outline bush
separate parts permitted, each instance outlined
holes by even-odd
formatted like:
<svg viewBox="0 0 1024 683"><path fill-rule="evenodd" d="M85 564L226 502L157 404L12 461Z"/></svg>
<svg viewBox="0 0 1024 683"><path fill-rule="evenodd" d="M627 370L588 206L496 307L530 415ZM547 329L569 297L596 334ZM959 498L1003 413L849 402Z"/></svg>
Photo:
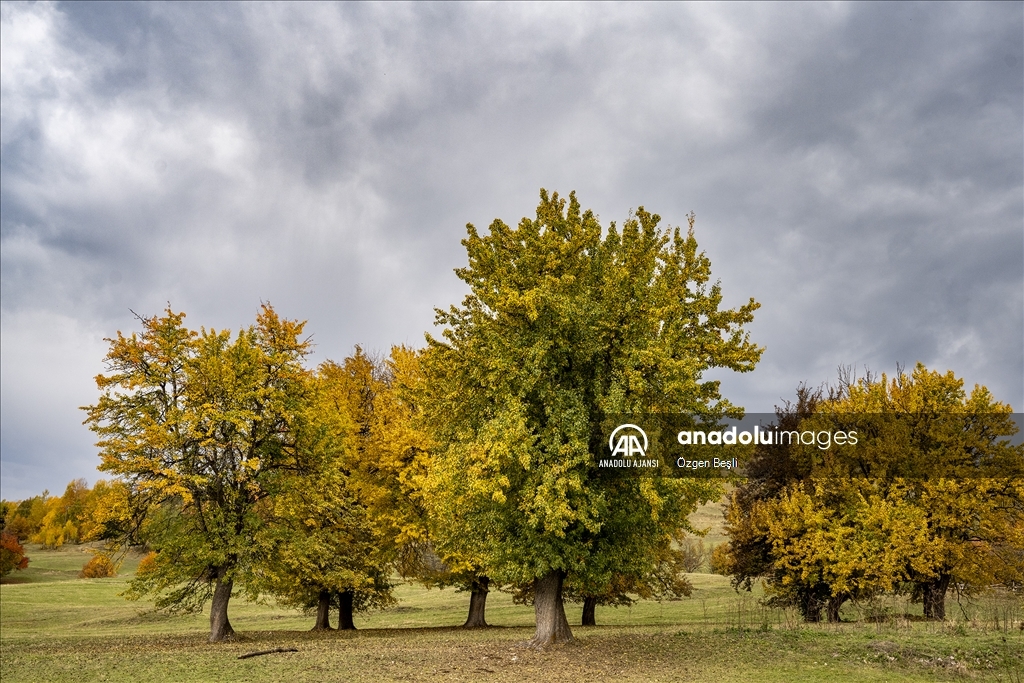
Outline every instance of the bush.
<svg viewBox="0 0 1024 683"><path fill-rule="evenodd" d="M22 570L26 568L29 563L29 559L25 556L23 547L19 542L18 538L15 534L4 531L0 533L0 577L5 576L15 569Z"/></svg>
<svg viewBox="0 0 1024 683"><path fill-rule="evenodd" d="M157 553L152 551L141 559L136 570L136 576L142 576L154 572L156 569L156 563Z"/></svg>
<svg viewBox="0 0 1024 683"><path fill-rule="evenodd" d="M79 576L83 578L103 578L116 576L116 567L113 561L108 557L101 554L97 554L92 557L84 566Z"/></svg>
<svg viewBox="0 0 1024 683"><path fill-rule="evenodd" d="M732 573L732 560L728 543L721 543L714 548L711 554L710 565L711 571L716 574L728 576Z"/></svg>

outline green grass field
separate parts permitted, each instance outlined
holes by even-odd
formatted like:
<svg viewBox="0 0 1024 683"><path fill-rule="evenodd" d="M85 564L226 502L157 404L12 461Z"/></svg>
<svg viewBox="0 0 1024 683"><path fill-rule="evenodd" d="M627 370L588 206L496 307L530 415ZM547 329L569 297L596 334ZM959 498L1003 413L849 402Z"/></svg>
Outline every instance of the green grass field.
<svg viewBox="0 0 1024 683"><path fill-rule="evenodd" d="M130 560L115 579L78 579L77 572L90 556L77 547L48 552L31 546L31 566L0 586L0 680L5 681L358 681L786 681L1024 681L1024 633L1018 627L1020 604L995 597L949 609L961 619L942 624L918 622L905 601L884 605L891 617L880 621L809 626L800 624L793 613L759 607L756 595L736 594L722 576L693 574L694 597L675 602L640 602L630 608L598 608L598 628L574 628L577 642L538 653L520 646L532 633L532 608L514 605L507 594L493 592L488 601L489 630L460 630L468 603L467 594L403 585L398 588L399 607L357 616L358 632L309 633L312 618L290 609L233 599L230 618L239 636L233 643L207 645L205 615L169 615L119 597L134 566ZM299 651L238 660L240 653L290 646ZM580 606L569 605L570 622L579 623ZM849 620L864 618L855 605L843 615Z"/></svg>

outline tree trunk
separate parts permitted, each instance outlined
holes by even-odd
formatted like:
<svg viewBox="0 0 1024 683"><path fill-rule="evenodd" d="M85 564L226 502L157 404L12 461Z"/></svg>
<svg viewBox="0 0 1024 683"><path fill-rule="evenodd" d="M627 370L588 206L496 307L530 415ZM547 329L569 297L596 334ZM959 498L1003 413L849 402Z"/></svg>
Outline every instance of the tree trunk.
<svg viewBox="0 0 1024 683"><path fill-rule="evenodd" d="M595 614L597 602L597 598L592 596L585 596L584 599L581 625L585 627L588 626L596 626L596 618Z"/></svg>
<svg viewBox="0 0 1024 683"><path fill-rule="evenodd" d="M822 603L813 594L808 592L800 596L799 608L802 616L805 623L819 623L821 620Z"/></svg>
<svg viewBox="0 0 1024 683"><path fill-rule="evenodd" d="M462 627L469 628L487 627L488 625L485 620L485 609L489 586L489 577L485 576L477 576L472 583L472 589L468 618Z"/></svg>
<svg viewBox="0 0 1024 683"><path fill-rule="evenodd" d="M351 590L346 590L340 594L339 601L339 630L355 630L353 619L353 610L354 592Z"/></svg>
<svg viewBox="0 0 1024 683"><path fill-rule="evenodd" d="M542 577L534 580L534 599L536 628L534 638L527 644L531 647L541 649L553 644L565 643L574 640L565 614L562 590L565 572L556 570L552 570Z"/></svg>
<svg viewBox="0 0 1024 683"><path fill-rule="evenodd" d="M217 568L216 573L216 583L210 611L210 630L209 643L233 639L234 633L228 618L228 607L233 585L233 580L227 577L227 568Z"/></svg>
<svg viewBox="0 0 1024 683"><path fill-rule="evenodd" d="M329 616L331 604L331 596L329 591L325 590L320 590L318 597L318 605L315 625L312 630L315 631L332 630L330 625Z"/></svg>
<svg viewBox="0 0 1024 683"><path fill-rule="evenodd" d="M923 601L924 615L926 619L936 620L941 621L945 621L945 597L950 580L950 575L941 575L938 579L923 584Z"/></svg>
<svg viewBox="0 0 1024 683"><path fill-rule="evenodd" d="M846 596L835 596L829 598L826 605L826 609L827 621L830 623L841 623L840 611L842 606L846 600Z"/></svg>

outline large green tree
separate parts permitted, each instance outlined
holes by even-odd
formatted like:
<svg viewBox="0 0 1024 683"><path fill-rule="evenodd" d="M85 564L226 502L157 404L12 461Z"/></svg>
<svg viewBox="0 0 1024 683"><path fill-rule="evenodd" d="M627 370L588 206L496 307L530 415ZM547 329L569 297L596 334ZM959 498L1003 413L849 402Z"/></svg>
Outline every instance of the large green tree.
<svg viewBox="0 0 1024 683"><path fill-rule="evenodd" d="M710 283L710 262L694 238L692 215L689 230L659 229L660 217L640 207L619 229L613 222L605 232L592 211L584 212L573 193L568 201L543 190L535 219L524 218L515 229L496 219L483 236L470 224L465 241L469 264L456 272L471 290L460 306L437 312L444 339L431 338L423 360L426 394L423 404L436 448L428 480L429 504L437 520L435 542L441 554L477 558L488 575L511 585L533 584L536 619L535 647L572 639L561 596L567 574L583 586L609 586L615 577L646 577L656 572L668 538L689 526L686 518L698 503L719 495L715 483L662 475L609 477L598 470L595 458L606 447L610 416L649 413L694 413L711 420L741 412L720 396L718 383L702 377L711 368L724 367L743 372L751 370L762 353L743 329L759 305L752 300L736 309L723 309L720 285Z"/></svg>
<svg viewBox="0 0 1024 683"><path fill-rule="evenodd" d="M303 411L308 375L302 364L309 350L309 341L302 338L303 323L281 319L269 305L264 305L254 325L237 332L187 329L183 314L167 310L164 316L141 318L142 332L111 339L106 361L108 372L95 378L102 393L97 404L88 407L87 425L99 436L101 468L127 483L133 519L144 520L141 534L157 552L153 561L132 581L130 595L157 594L157 605L197 610L210 600L210 641L219 641L234 634L228 618L228 604L234 588L249 581L261 560L256 539L265 523L258 509L262 501L283 490L290 475L306 468L295 435ZM121 542L139 540L139 529L127 529Z"/></svg>

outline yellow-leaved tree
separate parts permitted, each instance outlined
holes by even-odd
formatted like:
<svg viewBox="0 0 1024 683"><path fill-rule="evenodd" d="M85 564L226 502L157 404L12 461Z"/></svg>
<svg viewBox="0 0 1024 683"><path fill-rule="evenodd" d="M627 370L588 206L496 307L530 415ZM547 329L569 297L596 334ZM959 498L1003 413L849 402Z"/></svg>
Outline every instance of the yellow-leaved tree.
<svg viewBox="0 0 1024 683"><path fill-rule="evenodd" d="M297 447L296 428L304 407L309 374L302 364L309 351L309 340L302 338L303 323L280 318L269 304L263 305L254 324L237 332L189 329L184 325L184 314L167 310L163 316L140 317L141 331L108 339L107 372L95 378L101 393L98 403L87 407L86 423L98 436L102 469L125 483L132 511L119 515L139 524L123 531L118 540L123 545L143 538L157 553L131 582L129 596L155 594L157 606L198 611L210 600L210 641L218 641L234 635L228 617L228 605L234 588L254 580L264 559L254 541L266 523L259 504L285 489L292 472L308 469L303 450Z"/></svg>
<svg viewBox="0 0 1024 683"><path fill-rule="evenodd" d="M918 364L912 372L843 382L827 396L801 388L796 405L779 413L779 428L813 432L857 432L857 443L823 449L817 444L777 444L759 447L745 484L732 493L727 515L730 544L726 566L735 583L749 588L753 579L762 577L774 602L797 605L807 621L816 621L824 608L830 621L837 621L843 602L909 586L927 618L944 619L946 594L952 585L962 592L977 591L993 584L1018 585L1024 580L1024 551L1020 530L1024 525L1024 446L1010 442L1017 429L1010 406L997 401L985 387L977 386L968 394L954 372L938 373Z"/></svg>
<svg viewBox="0 0 1024 683"><path fill-rule="evenodd" d="M50 548L58 548L67 543L80 543L111 538L117 535L117 528L125 526L127 509L125 505L126 490L121 482L99 479L91 490L84 479L76 479L68 484L63 496L46 498L45 511L39 531L32 537L33 541Z"/></svg>
<svg viewBox="0 0 1024 683"><path fill-rule="evenodd" d="M265 506L265 514L274 521L259 538L268 559L261 588L277 595L283 603L316 610L315 630L329 630L331 605L339 606L338 629L355 629L353 614L358 611L393 604L391 576L402 541L399 510L406 504L387 492L386 482L393 480L392 468L382 457L376 433L385 401L381 396L387 384L379 375L379 368L357 346L356 353L339 364L326 360L311 377L305 411L297 432L299 448L306 454L307 469L290 478L284 490Z"/></svg>

